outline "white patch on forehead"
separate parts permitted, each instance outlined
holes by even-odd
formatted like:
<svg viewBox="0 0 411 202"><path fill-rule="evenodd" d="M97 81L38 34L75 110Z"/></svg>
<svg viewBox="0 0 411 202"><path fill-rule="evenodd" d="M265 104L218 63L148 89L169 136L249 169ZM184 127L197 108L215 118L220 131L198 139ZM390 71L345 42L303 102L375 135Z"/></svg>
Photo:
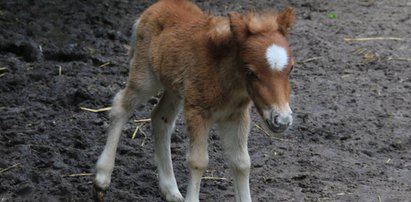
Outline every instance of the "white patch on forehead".
<svg viewBox="0 0 411 202"><path fill-rule="evenodd" d="M274 44L273 44L267 48L266 53L266 58L269 64L273 70L282 71L287 66L288 60L288 56L287 52L284 48Z"/></svg>

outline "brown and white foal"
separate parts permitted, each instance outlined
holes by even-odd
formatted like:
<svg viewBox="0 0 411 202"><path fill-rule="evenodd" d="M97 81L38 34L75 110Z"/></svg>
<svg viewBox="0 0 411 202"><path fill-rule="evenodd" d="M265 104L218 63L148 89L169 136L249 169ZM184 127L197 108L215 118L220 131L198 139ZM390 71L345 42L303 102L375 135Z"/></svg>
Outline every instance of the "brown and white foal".
<svg viewBox="0 0 411 202"><path fill-rule="evenodd" d="M200 182L208 163L208 133L211 126L217 124L225 156L233 175L236 201L251 201L249 185L250 159L247 147L247 141L250 123L250 108L252 101L270 130L277 132L284 132L292 123L292 112L289 106L290 88L288 78L294 62L286 37L288 29L295 19L291 8L278 13L268 11L262 14L250 13L243 15L231 11L226 18L207 15L190 2L182 0L161 0L146 10L134 24L130 56L130 72L126 87L115 95L113 106L110 113L111 123L105 148L98 160L96 168L95 185L98 197L102 201L105 191L109 186L118 144L122 127L128 120L137 106L145 102L163 88L163 96L151 114L155 149L155 159L158 169L160 189L167 201L183 201L174 176L170 151L170 137L174 128L175 121L180 111L184 113L189 140L188 163L191 176L185 201L199 201Z"/></svg>

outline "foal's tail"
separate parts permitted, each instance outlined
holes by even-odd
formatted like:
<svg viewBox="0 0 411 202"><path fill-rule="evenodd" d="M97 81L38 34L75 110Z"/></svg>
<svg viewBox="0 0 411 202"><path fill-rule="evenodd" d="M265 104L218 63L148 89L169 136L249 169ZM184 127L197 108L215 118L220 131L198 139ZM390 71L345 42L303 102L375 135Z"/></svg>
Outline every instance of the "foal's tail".
<svg viewBox="0 0 411 202"><path fill-rule="evenodd" d="M133 25L132 28L132 34L130 40L130 45L128 61L131 65L131 61L134 55L136 47L137 41L137 33L140 21L140 19L139 17Z"/></svg>

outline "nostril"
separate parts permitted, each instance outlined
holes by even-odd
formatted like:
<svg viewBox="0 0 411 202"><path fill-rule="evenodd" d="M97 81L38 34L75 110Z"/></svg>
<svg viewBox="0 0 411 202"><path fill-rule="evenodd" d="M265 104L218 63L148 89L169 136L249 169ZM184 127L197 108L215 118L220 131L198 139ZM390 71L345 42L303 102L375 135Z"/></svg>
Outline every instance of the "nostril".
<svg viewBox="0 0 411 202"><path fill-rule="evenodd" d="M274 117L274 124L277 126L281 125L280 124L278 120L279 118L278 114L277 116Z"/></svg>
<svg viewBox="0 0 411 202"><path fill-rule="evenodd" d="M279 116L275 116L274 123L277 125L283 125L290 126L292 122L292 117L290 116L283 116L285 117Z"/></svg>

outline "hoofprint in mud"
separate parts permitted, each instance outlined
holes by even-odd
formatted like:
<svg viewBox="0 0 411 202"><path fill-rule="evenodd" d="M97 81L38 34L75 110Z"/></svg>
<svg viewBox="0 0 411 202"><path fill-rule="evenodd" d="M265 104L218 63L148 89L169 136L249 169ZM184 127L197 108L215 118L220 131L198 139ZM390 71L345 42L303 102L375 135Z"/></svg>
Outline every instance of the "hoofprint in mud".
<svg viewBox="0 0 411 202"><path fill-rule="evenodd" d="M164 89L162 98L152 113L152 131L155 141L155 158L158 169L160 189L167 201L180 201L184 200L177 186L173 170L170 151L170 138L178 114L182 110L184 114L189 141L188 164L191 176L185 201L199 201L199 196L201 178L208 164L208 131L213 124L217 125L220 133L225 156L234 176L235 197L236 201L251 201L249 185L250 159L247 147L250 119L249 111L252 101L270 130L277 132L284 132L292 123L292 112L288 103L290 91L288 76L293 66L294 61L286 38L288 30L294 20L293 10L288 8L281 12L250 13L243 15L231 11L226 18L206 15L198 7L184 0L175 1L163 0L148 8L134 24L130 56L130 70L127 86L116 95L110 115L111 123L105 148L98 160L96 168L95 186L98 199L103 200L105 190L109 187L116 151L119 141L121 130L137 106L145 102L152 96Z"/></svg>

